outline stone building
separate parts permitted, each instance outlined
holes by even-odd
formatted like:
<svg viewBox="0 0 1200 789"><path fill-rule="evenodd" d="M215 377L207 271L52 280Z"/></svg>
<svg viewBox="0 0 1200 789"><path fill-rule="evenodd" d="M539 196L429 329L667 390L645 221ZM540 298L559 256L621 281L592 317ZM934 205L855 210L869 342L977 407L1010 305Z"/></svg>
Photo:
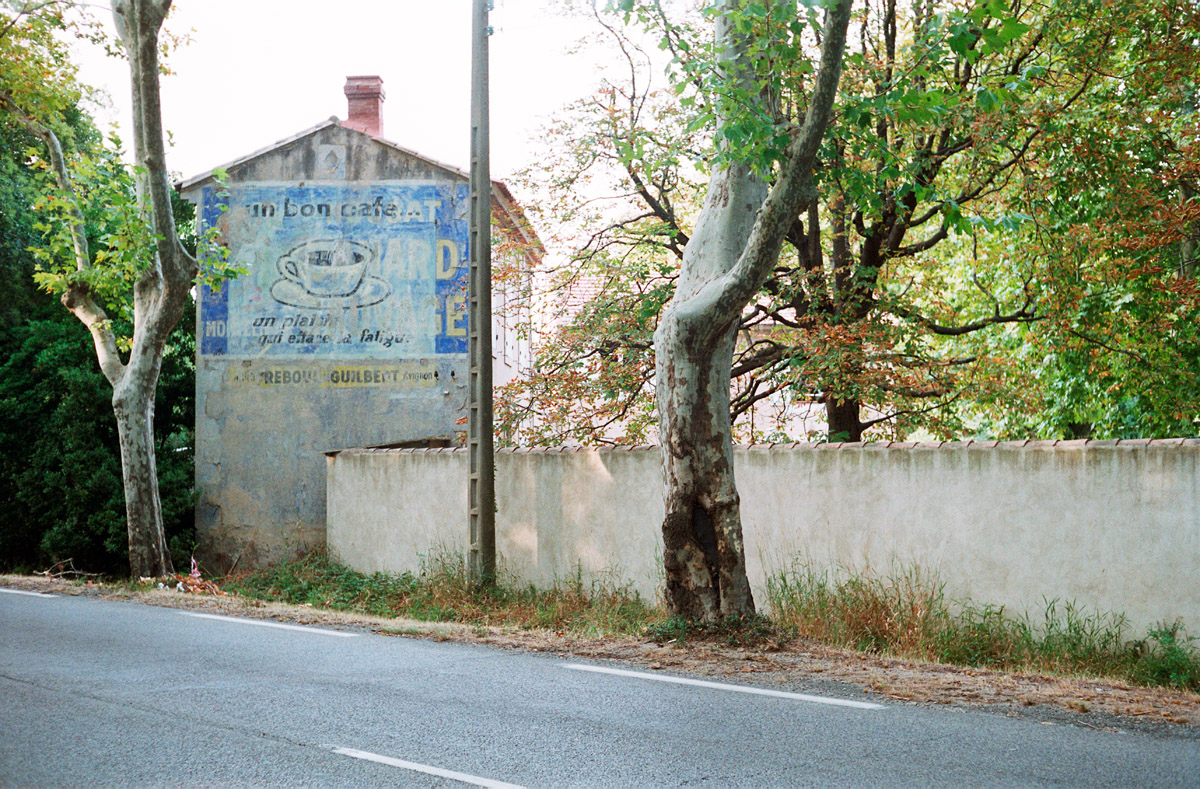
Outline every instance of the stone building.
<svg viewBox="0 0 1200 789"><path fill-rule="evenodd" d="M468 257L468 174L383 139L383 80L371 76L347 78L348 120L329 119L288 138L182 183L179 191L196 206L202 228L216 228L241 276L199 292L197 317L196 469L198 554L213 572L277 561L325 545L325 452L348 447L395 445L434 438L454 441L462 435L467 396L466 268ZM493 296L497 315L493 324L495 383L505 383L530 364L530 348L518 324L529 319L528 307L511 294L522 290L520 274ZM493 182L494 232L507 237L494 246L511 259L496 262L528 275L540 258L541 248L504 183Z"/></svg>

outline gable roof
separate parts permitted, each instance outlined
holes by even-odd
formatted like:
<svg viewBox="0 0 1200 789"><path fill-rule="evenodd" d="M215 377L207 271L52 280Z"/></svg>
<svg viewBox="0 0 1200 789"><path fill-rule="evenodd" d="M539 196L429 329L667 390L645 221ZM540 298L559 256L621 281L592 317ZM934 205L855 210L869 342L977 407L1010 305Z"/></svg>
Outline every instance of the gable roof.
<svg viewBox="0 0 1200 789"><path fill-rule="evenodd" d="M352 134L359 134L378 144L453 175L469 181L470 173L457 167L431 158L416 151L380 137L373 137L363 132L348 127L335 115L319 123L250 153L184 180L176 186L181 193L189 191L213 179L215 170L228 170L251 161L327 128L339 127ZM523 210L503 181L492 179L493 198L498 199L505 212L505 229L518 234L536 258L540 259L544 252L544 247L529 222Z"/></svg>
<svg viewBox="0 0 1200 789"><path fill-rule="evenodd" d="M187 191L211 179L215 170L222 169L230 169L258 158L324 129L332 127L340 127L353 134L359 134L377 143L442 170L469 180L469 173L455 166L435 160L416 151L382 138L373 137L345 126L339 118L332 116L326 120L243 156L220 165L205 172L184 180L178 184L179 191ZM503 191L511 198L506 186ZM493 185L503 185L498 181L493 181Z"/></svg>

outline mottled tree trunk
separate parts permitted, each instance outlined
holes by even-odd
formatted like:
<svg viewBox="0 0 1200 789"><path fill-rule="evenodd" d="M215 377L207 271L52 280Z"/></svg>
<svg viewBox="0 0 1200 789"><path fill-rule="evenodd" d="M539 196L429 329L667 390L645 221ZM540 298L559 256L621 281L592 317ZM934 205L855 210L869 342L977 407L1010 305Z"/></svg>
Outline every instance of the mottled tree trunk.
<svg viewBox="0 0 1200 789"><path fill-rule="evenodd" d="M134 288L134 333L129 360L117 376L109 375L114 387L114 410L119 423L126 499L131 573L135 576L154 576L173 572L162 521L154 448L153 422L154 402L164 349L170 332L181 319L198 267L196 259L182 248L174 221L162 125L159 77L159 33L172 0L112 0L114 20L130 63L133 106L135 160L141 168L137 184L145 215L154 232L154 262L138 279Z"/></svg>
<svg viewBox="0 0 1200 789"><path fill-rule="evenodd" d="M142 390L123 397L114 397L113 407L118 427L127 518L128 544L131 576L136 577L156 577L171 573L173 569L166 543L162 517L157 473L153 424L154 404L154 389L150 388L149 397Z"/></svg>
<svg viewBox="0 0 1200 789"><path fill-rule="evenodd" d="M674 615L710 621L724 617L753 615L755 608L747 577L738 496L734 477L730 407L731 370L737 321L777 260L785 236L800 210L817 198L811 168L832 110L852 0L837 0L826 15L821 59L804 122L794 134L771 191L749 165L736 162L714 169L695 231L686 247L679 280L655 334L656 385L663 464L665 515L663 525L666 604ZM738 33L734 17L741 13L747 0L725 0L717 6L716 35L723 77L751 97L765 94L754 73L748 33ZM795 7L781 1L775 10L782 13Z"/></svg>
<svg viewBox="0 0 1200 789"><path fill-rule="evenodd" d="M731 327L720 334L711 348L672 313L665 316L656 335L656 347L670 349L657 355L657 378L667 386L660 388L659 406L665 487L665 517L663 526L666 599L670 610L678 615L703 620L752 614L755 609L746 574L739 501L733 467L730 410L730 370L737 328Z"/></svg>

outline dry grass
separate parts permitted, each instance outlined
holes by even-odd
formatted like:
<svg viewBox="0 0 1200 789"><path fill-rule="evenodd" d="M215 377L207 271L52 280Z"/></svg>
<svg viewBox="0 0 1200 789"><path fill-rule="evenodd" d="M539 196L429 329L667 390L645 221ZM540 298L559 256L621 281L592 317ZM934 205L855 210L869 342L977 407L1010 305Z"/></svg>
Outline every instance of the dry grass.
<svg viewBox="0 0 1200 789"><path fill-rule="evenodd" d="M1002 607L948 602L941 582L926 572L909 568L884 577L869 573L818 571L800 563L768 580L769 617L701 625L672 618L644 601L626 585L587 581L579 574L542 589L503 579L493 587L482 588L470 583L463 559L448 553L428 559L419 573L363 575L332 562L320 553L226 580L222 586L247 598L279 601L334 610L421 621L546 631L574 636L647 635L659 643L702 640L737 646L770 646L803 637L836 647L967 667L1115 678L1139 684L1200 691L1200 656L1177 625L1161 626L1137 641L1127 638L1124 618L1089 612L1050 600L1040 621L1009 615Z"/></svg>
<svg viewBox="0 0 1200 789"><path fill-rule="evenodd" d="M1041 620L1010 615L1001 607L946 600L943 584L930 574L907 568L884 577L871 573L819 571L800 563L768 580L768 595L775 625L830 645L962 666L1056 673L1069 676L1108 676L1150 686L1164 686L1200 691L1200 656L1178 623L1159 625L1141 639L1127 639L1127 624L1123 616L1086 611L1070 603L1047 601Z"/></svg>

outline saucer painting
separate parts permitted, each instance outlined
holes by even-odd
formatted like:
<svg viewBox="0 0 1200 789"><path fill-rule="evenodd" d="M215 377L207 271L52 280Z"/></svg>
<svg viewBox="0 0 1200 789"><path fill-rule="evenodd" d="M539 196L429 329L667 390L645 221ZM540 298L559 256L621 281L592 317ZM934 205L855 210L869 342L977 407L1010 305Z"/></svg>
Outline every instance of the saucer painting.
<svg viewBox="0 0 1200 789"><path fill-rule="evenodd" d="M342 296L320 296L312 294L298 281L284 277L275 281L270 288L270 294L275 301L288 306L309 309L315 309L335 307L352 308L364 308L378 304L390 295L390 287L384 280L367 274L353 293Z"/></svg>

